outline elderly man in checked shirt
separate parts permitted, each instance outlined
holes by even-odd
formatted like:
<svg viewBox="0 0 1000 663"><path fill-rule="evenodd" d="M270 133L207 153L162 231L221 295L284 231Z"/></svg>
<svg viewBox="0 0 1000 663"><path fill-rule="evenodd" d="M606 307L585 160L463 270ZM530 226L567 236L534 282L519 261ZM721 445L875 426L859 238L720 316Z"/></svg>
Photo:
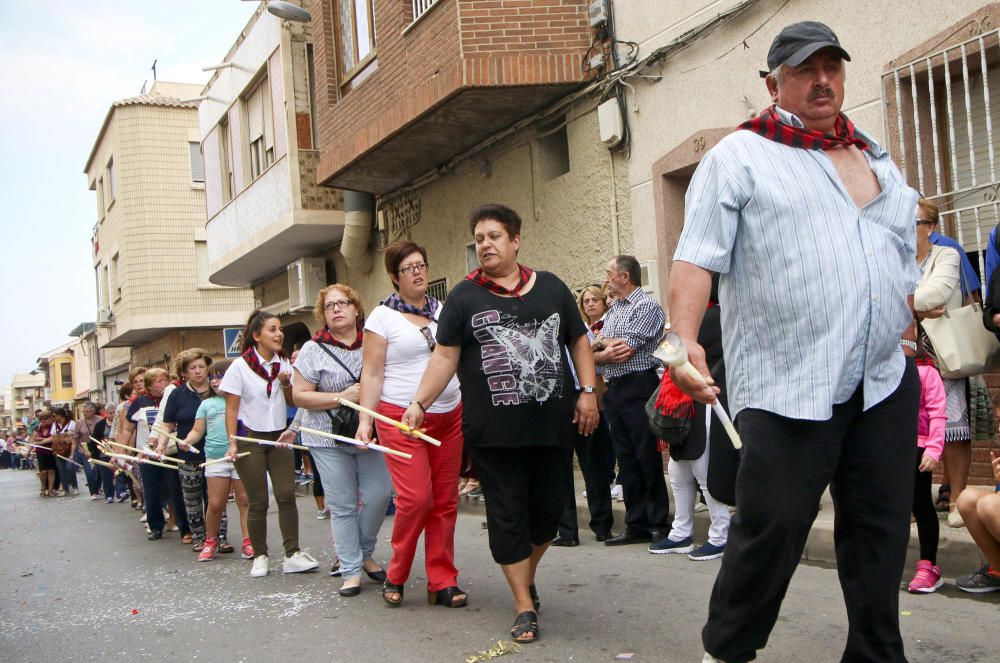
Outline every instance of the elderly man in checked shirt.
<svg viewBox="0 0 1000 663"><path fill-rule="evenodd" d="M626 509L626 531L605 541L605 545L611 546L664 540L669 533L669 500L663 473L662 458L657 448L657 442L650 430L644 407L646 401L659 384L657 368L661 363L651 355L663 333L665 322L664 310L642 290L639 264L633 256L618 256L607 264L605 283L609 295L615 299L607 312L599 343L603 348L595 352L595 363L602 365L607 391L604 400L605 411L620 469L620 477Z"/></svg>
<svg viewBox="0 0 1000 663"><path fill-rule="evenodd" d="M706 154L694 175L686 196L685 223L669 279L672 328L684 339L694 366L709 375L696 337L714 272L721 273L720 294L729 404L744 444L736 491L737 507L702 634L706 661L751 661L766 643L802 551L824 489L829 485L836 507L835 532L837 566L850 624L842 661L905 662L899 627L898 597L909 533L920 385L913 360L900 347L912 345L912 296L918 276L915 267L916 192L909 187L885 150L841 113L847 54L830 28L818 22L789 25L774 39L768 55L767 89L775 105L741 126ZM673 381L700 402L714 401L713 390L672 369Z"/></svg>

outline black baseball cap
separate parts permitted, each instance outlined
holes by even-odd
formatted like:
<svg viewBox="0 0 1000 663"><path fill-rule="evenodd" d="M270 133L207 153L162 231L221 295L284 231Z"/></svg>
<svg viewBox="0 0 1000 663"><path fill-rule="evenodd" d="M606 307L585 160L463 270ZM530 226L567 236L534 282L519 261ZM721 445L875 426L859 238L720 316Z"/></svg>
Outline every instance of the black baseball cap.
<svg viewBox="0 0 1000 663"><path fill-rule="evenodd" d="M850 56L841 45L835 33L825 24L815 21L803 21L786 26L774 39L769 50L767 60L768 71L760 71L761 77L765 77L780 66L785 65L794 67L800 64L819 49L833 47L846 62L851 60Z"/></svg>

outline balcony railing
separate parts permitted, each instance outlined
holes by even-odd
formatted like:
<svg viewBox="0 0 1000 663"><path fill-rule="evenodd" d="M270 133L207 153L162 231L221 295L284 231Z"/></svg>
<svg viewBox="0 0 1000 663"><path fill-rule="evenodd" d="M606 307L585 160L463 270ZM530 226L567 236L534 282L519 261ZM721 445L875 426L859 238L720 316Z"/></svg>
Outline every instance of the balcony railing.
<svg viewBox="0 0 1000 663"><path fill-rule="evenodd" d="M412 0L413 21L415 21L421 17L425 13L439 1L437 0Z"/></svg>

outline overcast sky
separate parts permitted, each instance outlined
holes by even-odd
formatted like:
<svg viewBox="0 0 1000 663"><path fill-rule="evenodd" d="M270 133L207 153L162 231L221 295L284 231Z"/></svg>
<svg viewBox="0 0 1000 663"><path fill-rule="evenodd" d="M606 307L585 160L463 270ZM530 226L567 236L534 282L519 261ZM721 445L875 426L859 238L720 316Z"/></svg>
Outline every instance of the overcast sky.
<svg viewBox="0 0 1000 663"><path fill-rule="evenodd" d="M239 0L142 0L133 3L116 0L54 0L44 3L0 1L0 112L0 182L3 237L0 241L0 301L4 323L0 327L0 387L9 383L15 371L32 370L39 354L71 340L67 333L81 322L95 320L96 308L90 239L96 219L95 193L88 190L83 168L109 106L114 100L139 95L144 82L152 83L151 65L156 60L159 80L204 83L210 75L200 71L203 66L220 63L258 4Z"/></svg>

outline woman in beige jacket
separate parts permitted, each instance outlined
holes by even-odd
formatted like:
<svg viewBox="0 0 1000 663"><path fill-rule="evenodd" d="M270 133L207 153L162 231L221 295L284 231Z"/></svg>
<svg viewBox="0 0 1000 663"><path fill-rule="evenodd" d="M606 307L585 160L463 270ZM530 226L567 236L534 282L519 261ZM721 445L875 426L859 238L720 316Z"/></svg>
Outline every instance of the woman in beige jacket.
<svg viewBox="0 0 1000 663"><path fill-rule="evenodd" d="M959 308L964 304L960 284L961 256L954 248L930 244L930 234L938 227L939 213L935 204L923 198L918 201L916 224L917 248L916 259L922 275L914 294L914 309L918 320L940 317L945 310ZM963 523L956 506L957 499L966 485L971 459L971 433L969 425L967 395L967 380L963 378L954 380L944 378L947 402L946 442L943 455L946 478L951 487L948 522L951 527L961 527ZM927 350L933 355L933 348L922 329L920 335Z"/></svg>

